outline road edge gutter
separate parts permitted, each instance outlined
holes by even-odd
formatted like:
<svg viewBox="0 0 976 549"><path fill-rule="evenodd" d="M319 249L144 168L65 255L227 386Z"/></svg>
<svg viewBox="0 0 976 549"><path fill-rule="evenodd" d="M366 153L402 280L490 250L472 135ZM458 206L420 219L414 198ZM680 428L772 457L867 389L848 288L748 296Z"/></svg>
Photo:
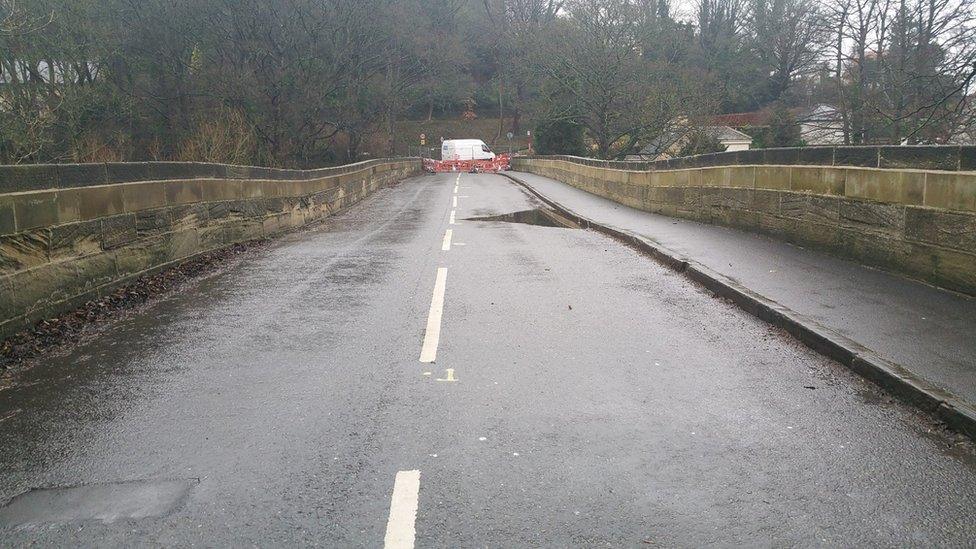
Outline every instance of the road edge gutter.
<svg viewBox="0 0 976 549"><path fill-rule="evenodd" d="M561 214L577 222L581 227L598 231L642 252L706 288L717 296L728 299L741 309L765 322L784 330L812 350L840 363L899 399L937 417L955 430L976 441L976 408L950 392L940 388L917 376L901 365L884 359L868 348L828 328L808 317L792 310L695 261L682 256L647 237L584 217L544 195L526 182L509 173L499 173L516 183Z"/></svg>

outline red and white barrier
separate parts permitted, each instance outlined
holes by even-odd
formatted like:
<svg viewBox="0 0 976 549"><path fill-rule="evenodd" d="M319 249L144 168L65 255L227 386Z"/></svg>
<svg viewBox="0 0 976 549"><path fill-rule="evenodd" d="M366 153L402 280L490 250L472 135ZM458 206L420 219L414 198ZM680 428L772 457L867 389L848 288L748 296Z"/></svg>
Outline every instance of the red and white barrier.
<svg viewBox="0 0 976 549"><path fill-rule="evenodd" d="M509 155L499 155L493 160L444 160L424 159L423 163L425 171L432 173L459 172L474 173L494 173L509 170L511 164Z"/></svg>

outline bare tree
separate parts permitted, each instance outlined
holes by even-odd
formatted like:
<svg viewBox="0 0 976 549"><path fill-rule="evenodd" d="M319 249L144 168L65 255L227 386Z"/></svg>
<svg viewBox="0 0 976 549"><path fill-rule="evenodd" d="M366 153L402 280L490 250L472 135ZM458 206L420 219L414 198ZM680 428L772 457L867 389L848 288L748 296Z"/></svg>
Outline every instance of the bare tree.
<svg viewBox="0 0 976 549"><path fill-rule="evenodd" d="M770 75L769 80L769 100L778 101L798 77L808 74L817 67L821 60L827 34L825 22L816 4L799 0L752 0L747 19L752 45L759 59Z"/></svg>
<svg viewBox="0 0 976 549"><path fill-rule="evenodd" d="M547 75L556 83L556 87L573 100L572 115L585 129L595 144L598 155L603 158L615 158L634 153L643 141L662 133L675 124L685 125L699 113L709 94L705 90L702 75L693 76L673 65L650 63L642 53L642 46L647 43L638 5L626 0L578 0L568 4L569 17L559 31L559 37L547 40L544 65Z"/></svg>

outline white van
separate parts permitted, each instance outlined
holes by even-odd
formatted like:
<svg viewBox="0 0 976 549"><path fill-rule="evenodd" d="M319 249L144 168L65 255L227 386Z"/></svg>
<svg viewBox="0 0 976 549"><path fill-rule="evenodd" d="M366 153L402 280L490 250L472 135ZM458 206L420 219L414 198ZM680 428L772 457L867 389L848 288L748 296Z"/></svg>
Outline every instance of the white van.
<svg viewBox="0 0 976 549"><path fill-rule="evenodd" d="M487 145L482 140L472 139L457 139L453 140L446 140L442 143L441 154L441 160L494 160L496 156Z"/></svg>

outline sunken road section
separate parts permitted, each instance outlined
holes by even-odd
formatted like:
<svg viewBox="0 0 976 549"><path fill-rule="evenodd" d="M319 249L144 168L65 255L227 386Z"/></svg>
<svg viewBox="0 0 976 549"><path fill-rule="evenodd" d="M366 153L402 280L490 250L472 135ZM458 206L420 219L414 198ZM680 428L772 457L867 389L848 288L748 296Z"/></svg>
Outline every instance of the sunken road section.
<svg viewBox="0 0 976 549"><path fill-rule="evenodd" d="M757 232L824 251L969 295L976 295L976 147L830 147L803 149L775 149L723 153L655 162L608 162L572 157L526 157L513 159L513 169L559 180L588 192L640 210Z"/></svg>
<svg viewBox="0 0 976 549"><path fill-rule="evenodd" d="M361 200L379 188L422 172L419 158L374 160L345 166L315 170L285 170L213 164L160 162L107 164L10 166L0 167L0 340L43 319L79 307L90 299L106 295L131 280L186 261L201 254L246 241L264 238L317 221Z"/></svg>

